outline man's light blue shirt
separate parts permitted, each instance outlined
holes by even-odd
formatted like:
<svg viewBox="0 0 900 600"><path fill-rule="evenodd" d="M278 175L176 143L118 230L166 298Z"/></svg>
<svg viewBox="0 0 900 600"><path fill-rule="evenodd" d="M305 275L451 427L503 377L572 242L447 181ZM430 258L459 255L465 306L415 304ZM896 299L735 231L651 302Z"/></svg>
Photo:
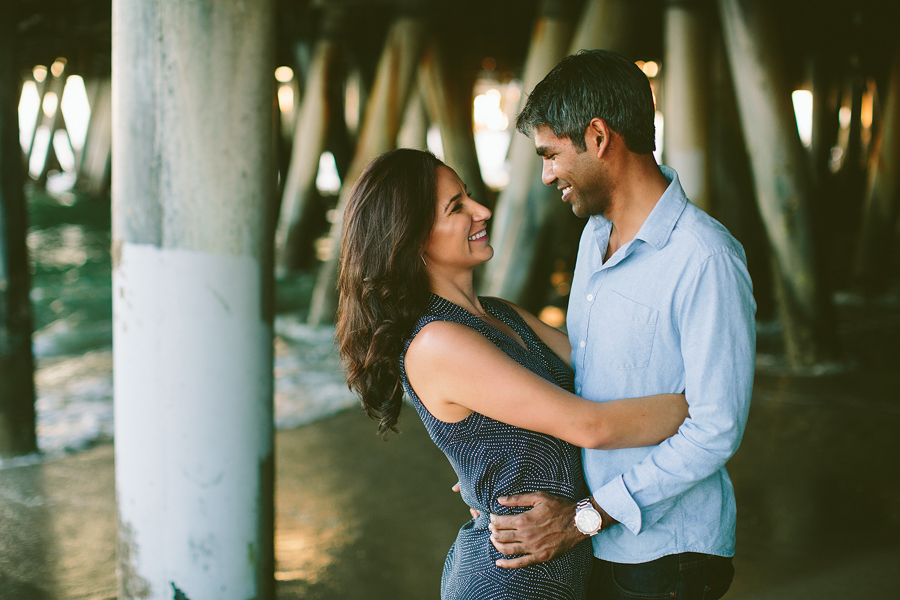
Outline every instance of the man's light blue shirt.
<svg viewBox="0 0 900 600"><path fill-rule="evenodd" d="M686 393L691 415L673 437L654 447L606 451L582 450L585 475L593 497L618 523L593 538L595 556L612 562L639 563L680 552L698 552L726 556L734 555L736 509L733 487L724 465L738 448L748 416L755 362L755 304L743 249L724 227L688 201L673 169L660 167L671 182L633 240L617 250L606 263L601 262L609 241L611 222L601 215L591 217L582 234L571 292L567 321L578 394L596 402L661 393Z"/></svg>

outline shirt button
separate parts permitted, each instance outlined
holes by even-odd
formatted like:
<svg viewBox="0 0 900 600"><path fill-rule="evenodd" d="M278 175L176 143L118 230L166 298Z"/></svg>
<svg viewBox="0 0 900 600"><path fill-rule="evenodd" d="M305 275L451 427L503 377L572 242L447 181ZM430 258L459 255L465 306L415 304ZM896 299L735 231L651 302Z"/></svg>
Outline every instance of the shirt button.
<svg viewBox="0 0 900 600"><path fill-rule="evenodd" d="M584 348L586 344L585 341L581 341L580 343L580 347L583 348Z"/></svg>
<svg viewBox="0 0 900 600"><path fill-rule="evenodd" d="M587 300L589 301L593 301L594 297L592 294L588 294L587 296Z"/></svg>

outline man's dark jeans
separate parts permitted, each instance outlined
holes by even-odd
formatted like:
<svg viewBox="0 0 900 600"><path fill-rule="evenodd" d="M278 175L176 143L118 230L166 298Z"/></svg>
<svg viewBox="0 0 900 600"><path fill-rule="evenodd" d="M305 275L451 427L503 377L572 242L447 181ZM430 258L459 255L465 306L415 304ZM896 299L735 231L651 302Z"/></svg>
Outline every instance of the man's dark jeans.
<svg viewBox="0 0 900 600"><path fill-rule="evenodd" d="M734 573L731 558L695 553L683 553L664 557L647 563L633 564L612 563L595 558L588 596L589 600L653 600L657 599L694 600L715 600L722 597L730 587Z"/></svg>

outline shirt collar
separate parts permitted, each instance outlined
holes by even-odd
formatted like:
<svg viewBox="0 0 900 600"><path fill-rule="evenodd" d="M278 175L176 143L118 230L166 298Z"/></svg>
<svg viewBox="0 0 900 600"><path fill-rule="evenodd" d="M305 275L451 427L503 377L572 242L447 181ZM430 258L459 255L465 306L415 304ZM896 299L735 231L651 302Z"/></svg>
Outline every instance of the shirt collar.
<svg viewBox="0 0 900 600"><path fill-rule="evenodd" d="M663 165L659 165L663 175L671 182L635 236L635 240L639 239L649 244L658 250L664 246L688 202L675 170ZM592 216L594 228L599 233L605 231L608 235L610 222L603 214Z"/></svg>

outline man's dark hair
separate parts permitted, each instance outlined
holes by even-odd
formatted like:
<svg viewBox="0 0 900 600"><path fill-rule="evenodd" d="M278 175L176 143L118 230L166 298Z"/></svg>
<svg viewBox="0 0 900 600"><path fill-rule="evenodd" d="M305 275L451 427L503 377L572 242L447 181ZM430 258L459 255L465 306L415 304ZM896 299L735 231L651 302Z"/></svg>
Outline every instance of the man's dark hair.
<svg viewBox="0 0 900 600"><path fill-rule="evenodd" d="M638 66L618 54L603 50L584 50L565 58L534 88L516 121L516 129L529 137L538 126L547 125L557 137L570 139L580 153L587 149L584 139L585 132L593 117L603 118L611 130L622 136L627 147L632 153L645 154L655 151L654 103L648 79Z"/></svg>

